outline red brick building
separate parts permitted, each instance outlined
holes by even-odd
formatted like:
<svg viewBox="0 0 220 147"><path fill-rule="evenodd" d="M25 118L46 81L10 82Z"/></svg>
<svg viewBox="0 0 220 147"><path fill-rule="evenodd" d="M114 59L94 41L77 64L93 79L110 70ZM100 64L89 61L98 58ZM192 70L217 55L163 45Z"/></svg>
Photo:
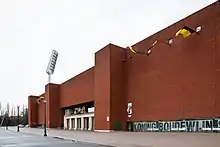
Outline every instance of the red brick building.
<svg viewBox="0 0 220 147"><path fill-rule="evenodd" d="M28 100L29 108L29 126L34 127L44 124L44 116L43 103L38 104L36 99L42 96L46 98L47 104L47 127L63 127L67 129L97 130L104 131L115 130L152 131L214 131L219 130L220 126L220 24L220 10L219 3L216 2L184 19L131 46L139 51L144 51L157 39L167 42L172 38L172 44L170 45L160 42L152 49L152 53L149 56L136 54L125 48L110 44L95 53L95 66L65 82L61 84L50 84L45 86L45 93L39 96L29 96ZM193 34L186 38L178 37L175 36L176 32L185 25L195 29L201 25L201 31ZM132 105L130 113L127 111L128 105Z"/></svg>

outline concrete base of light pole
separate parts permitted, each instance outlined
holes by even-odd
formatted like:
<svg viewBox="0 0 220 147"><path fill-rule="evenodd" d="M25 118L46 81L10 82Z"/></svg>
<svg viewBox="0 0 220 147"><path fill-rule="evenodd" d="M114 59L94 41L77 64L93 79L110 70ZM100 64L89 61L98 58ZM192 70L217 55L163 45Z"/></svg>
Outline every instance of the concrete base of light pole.
<svg viewBox="0 0 220 147"><path fill-rule="evenodd" d="M17 127L17 132L21 131L19 129L19 124Z"/></svg>
<svg viewBox="0 0 220 147"><path fill-rule="evenodd" d="M46 123L44 125L44 136L47 136L47 132Z"/></svg>
<svg viewBox="0 0 220 147"><path fill-rule="evenodd" d="M44 136L47 136L47 133L45 128L44 131Z"/></svg>

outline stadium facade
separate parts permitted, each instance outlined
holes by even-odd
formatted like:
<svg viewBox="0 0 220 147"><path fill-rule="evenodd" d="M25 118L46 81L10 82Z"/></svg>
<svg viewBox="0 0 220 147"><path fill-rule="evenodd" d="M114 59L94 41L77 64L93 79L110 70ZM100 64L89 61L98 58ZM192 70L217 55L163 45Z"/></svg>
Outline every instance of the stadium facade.
<svg viewBox="0 0 220 147"><path fill-rule="evenodd" d="M29 127L35 127L44 124L44 111L43 102L39 98L46 98L47 111L46 124L48 128L53 128L62 127L65 129L80 130L103 131L119 130L136 131L207 131L214 132L219 131L220 127L220 10L219 3L215 2L199 11L158 32L151 36L133 45L129 48L125 48L110 44L95 53L95 66L61 84L55 84L51 83L45 86L45 93L38 96L28 96L29 114ZM151 54L143 54L147 51ZM187 31L186 27L192 29ZM157 43L153 44L156 39Z"/></svg>

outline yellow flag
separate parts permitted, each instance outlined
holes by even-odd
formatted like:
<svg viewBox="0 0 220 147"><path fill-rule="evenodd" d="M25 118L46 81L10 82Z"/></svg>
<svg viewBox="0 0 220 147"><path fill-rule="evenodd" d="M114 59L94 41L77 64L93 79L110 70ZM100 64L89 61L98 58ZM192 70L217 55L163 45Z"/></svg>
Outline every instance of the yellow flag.
<svg viewBox="0 0 220 147"><path fill-rule="evenodd" d="M182 35L184 39L185 38L189 36L196 31L194 31L194 30L186 26L185 25L182 29L178 30L178 31L175 36L177 36Z"/></svg>
<svg viewBox="0 0 220 147"><path fill-rule="evenodd" d="M134 53L138 53L130 46L128 48Z"/></svg>

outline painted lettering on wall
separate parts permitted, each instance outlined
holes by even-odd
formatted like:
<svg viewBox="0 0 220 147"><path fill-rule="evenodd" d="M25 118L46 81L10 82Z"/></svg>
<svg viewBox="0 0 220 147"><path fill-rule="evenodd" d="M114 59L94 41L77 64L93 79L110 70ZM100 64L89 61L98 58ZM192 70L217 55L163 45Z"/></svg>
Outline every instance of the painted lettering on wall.
<svg viewBox="0 0 220 147"><path fill-rule="evenodd" d="M214 132L212 131L220 132L220 118L213 118L215 119L191 120L187 120L169 121L164 121L146 122L133 122L133 131L138 132L147 132L151 131L168 132L178 131L189 132Z"/></svg>

